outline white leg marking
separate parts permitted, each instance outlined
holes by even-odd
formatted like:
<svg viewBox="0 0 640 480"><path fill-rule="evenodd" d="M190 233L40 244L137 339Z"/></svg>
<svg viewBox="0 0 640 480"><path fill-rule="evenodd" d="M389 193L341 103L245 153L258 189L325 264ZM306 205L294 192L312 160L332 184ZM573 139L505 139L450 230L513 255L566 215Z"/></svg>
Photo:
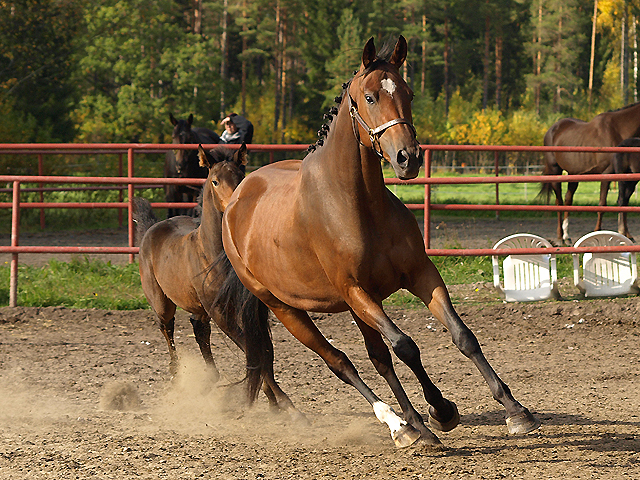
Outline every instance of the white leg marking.
<svg viewBox="0 0 640 480"><path fill-rule="evenodd" d="M569 235L569 219L567 218L566 217L563 221L562 225L563 231L563 239L567 239L570 238Z"/></svg>
<svg viewBox="0 0 640 480"><path fill-rule="evenodd" d="M390 79L386 78L381 81L381 85L384 90L391 96L393 96L393 94L396 88L396 87L395 83Z"/></svg>
<svg viewBox="0 0 640 480"><path fill-rule="evenodd" d="M378 401L373 404L374 413L378 419L381 423L386 423L390 429L392 435L396 432L400 430L402 426L406 425L406 422L397 415L390 406L381 401Z"/></svg>

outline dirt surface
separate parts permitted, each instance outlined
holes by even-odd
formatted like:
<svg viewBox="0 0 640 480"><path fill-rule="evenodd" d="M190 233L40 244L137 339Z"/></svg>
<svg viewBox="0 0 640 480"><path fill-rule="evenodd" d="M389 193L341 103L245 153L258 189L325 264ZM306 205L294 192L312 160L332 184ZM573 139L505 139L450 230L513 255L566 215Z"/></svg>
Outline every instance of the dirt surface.
<svg viewBox="0 0 640 480"><path fill-rule="evenodd" d="M227 381L214 385L205 371L186 315L179 311L176 336L183 367L173 380L168 373L168 351L150 311L107 311L58 308L0 308L0 479L148 478L285 479L531 479L640 479L640 331L638 298L503 304L486 284L452 287L457 311L478 336L486 356L520 401L543 421L540 430L522 437L507 434L502 407L494 401L476 368L453 346L450 337L425 309L387 308L390 317L419 344L427 371L446 397L457 403L463 421L450 433L438 433L445 446L438 452L419 445L397 450L385 426L378 422L366 401L354 390L338 380L317 357L292 338L279 323L273 323L277 379L311 423L304 426L270 410L262 393L252 410L239 405L240 390L225 385L243 377L243 357L220 332L213 332L214 356ZM364 379L382 399L395 406L389 390L368 361L359 332L347 314L313 315L323 333L349 355ZM416 380L405 366L397 365L398 373L419 412L428 410Z"/></svg>

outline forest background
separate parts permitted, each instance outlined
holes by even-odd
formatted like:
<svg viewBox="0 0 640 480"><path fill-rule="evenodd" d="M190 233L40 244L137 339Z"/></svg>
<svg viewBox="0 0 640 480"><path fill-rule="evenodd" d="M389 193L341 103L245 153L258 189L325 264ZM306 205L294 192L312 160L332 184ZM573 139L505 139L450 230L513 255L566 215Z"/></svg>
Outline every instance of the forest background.
<svg viewBox="0 0 640 480"><path fill-rule="evenodd" d="M194 113L194 124L220 131L219 120L231 110L247 116L255 125L254 143L312 143L323 116L359 64L364 42L373 35L379 48L384 41L402 34L409 42L408 60L402 73L416 94L412 109L420 143L540 145L546 130L560 117L570 116L587 120L599 113L638 101L638 23L640 0L394 0L103 0L88 2L77 0L0 0L0 143L59 142L125 142L170 143L169 112L182 118ZM13 173L11 164L4 164L1 173Z"/></svg>

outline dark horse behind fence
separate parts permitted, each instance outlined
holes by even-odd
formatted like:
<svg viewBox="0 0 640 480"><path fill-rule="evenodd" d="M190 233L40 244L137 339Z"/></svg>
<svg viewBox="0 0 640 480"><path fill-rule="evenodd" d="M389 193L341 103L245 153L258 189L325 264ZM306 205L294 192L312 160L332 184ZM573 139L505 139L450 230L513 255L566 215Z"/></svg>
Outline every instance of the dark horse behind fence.
<svg viewBox="0 0 640 480"><path fill-rule="evenodd" d="M640 135L640 102L614 111L601 113L588 122L571 118L564 118L555 123L546 133L544 139L544 146L573 146L614 147L620 144L622 140ZM564 170L569 174L607 174L613 172L613 153L578 152L545 152L544 175L560 175ZM564 203L562 197L562 183L542 183L541 195L548 201L552 190L555 194L557 205L572 205L574 194L578 186L578 182L569 182ZM569 230L569 213L558 212L557 237L560 242L571 245ZM605 206L610 182L605 180L601 184L599 205ZM595 230L600 230L602 223L602 212L598 212Z"/></svg>
<svg viewBox="0 0 640 480"><path fill-rule="evenodd" d="M165 178L207 178L208 170L200 166L197 151L177 149L172 151L168 151L165 156L164 174ZM221 141L217 133L207 128L192 126L194 116L190 114L187 120L178 120L170 113L170 120L173 126L172 144L217 144ZM165 185L165 198L167 202L195 202L200 192L200 187L187 185ZM193 209L181 209L169 208L166 217L172 217L178 215L193 215Z"/></svg>
<svg viewBox="0 0 640 480"><path fill-rule="evenodd" d="M202 164L209 174L202 193L202 211L200 222L188 216L179 216L161 221L157 220L148 201L134 196L134 218L137 224L136 239L140 246L139 263L141 280L144 293L157 316L160 329L167 342L171 359L170 364L171 374L177 374L178 358L174 341L174 317L177 306L190 313L194 334L204 359L215 381L220 377L213 358L210 343L210 318L245 352L247 397L248 403L253 402L261 385L271 404L290 412L296 417L300 415L275 381L273 373L273 352L266 306L241 285L229 263L217 260L222 252L221 227L222 214L233 191L244 177L244 164L246 160L246 147L244 143L235 153L225 148L216 148L210 154L199 148ZM232 282L235 286L234 295L227 304L214 308L215 299L221 286Z"/></svg>
<svg viewBox="0 0 640 480"><path fill-rule="evenodd" d="M614 155L613 165L614 169L614 173L640 173L640 153L636 152L619 152ZM619 185L618 206L628 206L630 198L634 191L638 182L636 179L631 181L620 181ZM633 240L634 240L628 229L627 215L624 211L618 214L618 232ZM623 147L640 147L640 138L636 137L632 137L622 141L618 146Z"/></svg>
<svg viewBox="0 0 640 480"><path fill-rule="evenodd" d="M388 340L394 352L415 374L430 405L428 425L443 432L454 429L460 418L455 404L445 398L429 378L420 360L420 352L413 340L396 326L383 310L382 301L397 289L405 288L420 298L449 331L455 344L479 369L495 399L505 407L508 428L511 433L526 433L538 427L540 423L517 401L486 359L476 338L454 310L446 287L438 271L426 254L423 237L413 214L384 186L381 159L389 161L399 179L411 179L418 175L421 162L421 152L412 122L411 104L413 93L399 72L407 53L406 39L401 38L377 54L372 38L364 46L361 68L344 87L343 94L329 114L330 123L319 130L323 136L304 160L285 160L260 168L245 179L234 192L223 217L222 235L225 251L243 284L267 305L295 338L319 355L338 378L356 389L370 404L377 418L387 425L397 446L406 447L421 437L427 445L441 444L411 403L395 372L391 355L383 337ZM388 383L402 410L401 418L366 385L346 355L325 338L312 321L307 311L320 312L349 311L362 334L370 358L377 371ZM353 328L349 322L343 328Z"/></svg>

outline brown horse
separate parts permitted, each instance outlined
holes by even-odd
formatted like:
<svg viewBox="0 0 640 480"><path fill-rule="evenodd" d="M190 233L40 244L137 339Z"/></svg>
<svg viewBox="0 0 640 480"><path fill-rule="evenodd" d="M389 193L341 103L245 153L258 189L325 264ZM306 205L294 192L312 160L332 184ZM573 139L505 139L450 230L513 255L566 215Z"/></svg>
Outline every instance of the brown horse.
<svg viewBox="0 0 640 480"><path fill-rule="evenodd" d="M431 406L429 424L445 432L460 423L456 405L445 399L423 370L417 345L389 319L382 307L382 300L400 288L406 288L421 299L452 334L453 340L460 350L475 363L487 382L495 399L506 407L509 431L516 433L528 432L538 427L538 421L517 401L486 360L475 337L456 314L441 276L425 252L423 239L414 215L384 186L381 159L389 160L400 179L415 178L419 172L421 152L412 123L411 102L413 94L398 70L406 58L407 43L401 36L394 48L383 49L378 56L372 38L364 46L361 68L347 85L329 126L320 130L327 135L303 161L287 160L262 167L248 177L235 191L223 218L223 241L226 253L242 282L271 309L284 326L301 342L319 355L338 378L357 389L371 405L378 419L386 423L397 446L408 446L421 437L430 445L440 443L411 404L394 371L391 354L382 337L389 341L395 353L416 375ZM365 384L346 355L334 347L315 326L307 312L336 312L349 310L363 335L371 362L389 384L404 414L402 419Z"/></svg>
<svg viewBox="0 0 640 480"><path fill-rule="evenodd" d="M640 153L636 152L619 152L614 154L613 165L614 173L640 173ZM620 181L619 185L618 206L628 206L630 198L634 191L638 182L636 179L632 181ZM618 232L634 241L629 231L627 221L627 214L621 211L618 215ZM632 137L624 140L617 146L624 147L640 147L640 138L636 137Z"/></svg>
<svg viewBox="0 0 640 480"><path fill-rule="evenodd" d="M221 228L222 214L233 191L243 179L247 150L244 144L236 152L218 147L209 154L199 147L200 162L209 172L202 194L202 211L200 222L188 216L179 216L158 222L147 200L134 197L134 215L137 225L136 238L140 239L139 266L143 290L150 304L158 317L160 329L167 342L171 359L169 366L173 375L177 372L178 359L173 336L176 305L192 314L191 321L196 339L204 359L216 381L219 377L210 346L210 318L245 352L247 372L247 393L249 403L254 402L261 384L272 405L297 413L290 400L275 382L273 374L273 350L268 322L268 308L244 288L235 288L236 295L223 311L213 306L220 287L228 275L237 278L232 269L217 260L222 251Z"/></svg>
<svg viewBox="0 0 640 480"><path fill-rule="evenodd" d="M544 146L576 146L613 147L619 145L622 140L640 134L640 102L614 111L601 113L588 122L571 118L564 118L555 123L546 133L544 139ZM569 174L607 174L613 172L613 153L575 152L545 152L544 175L558 175L565 171ZM574 194L578 186L578 182L569 182L565 199L563 204L561 183L543 183L541 193L548 201L551 191L555 193L556 205L572 205ZM557 239L566 244L571 244L569 233L569 213L558 212ZM601 184L599 205L605 206L610 182L605 180ZM595 230L601 230L603 213L598 212Z"/></svg>

